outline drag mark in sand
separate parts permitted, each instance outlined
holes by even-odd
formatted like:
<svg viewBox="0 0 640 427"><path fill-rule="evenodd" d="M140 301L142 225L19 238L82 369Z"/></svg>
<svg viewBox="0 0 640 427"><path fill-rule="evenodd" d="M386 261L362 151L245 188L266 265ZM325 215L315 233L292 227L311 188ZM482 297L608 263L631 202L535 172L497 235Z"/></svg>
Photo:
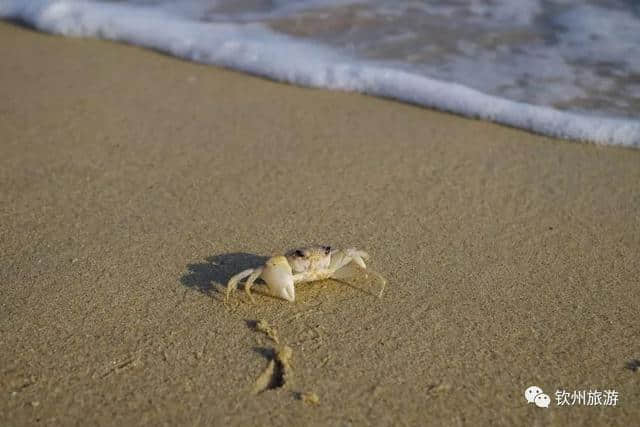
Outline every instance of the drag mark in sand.
<svg viewBox="0 0 640 427"><path fill-rule="evenodd" d="M625 368L634 372L639 372L640 370L640 360L638 359L634 359L626 363Z"/></svg>
<svg viewBox="0 0 640 427"><path fill-rule="evenodd" d="M293 374L293 370L290 362L293 354L293 352L291 348L285 345L274 352L274 356L269 362L265 369L256 380L251 394L257 394L269 390L281 388L292 383Z"/></svg>
<svg viewBox="0 0 640 427"><path fill-rule="evenodd" d="M303 401L306 404L311 405L315 405L319 404L320 400L317 394L313 392L303 392L299 394L299 399Z"/></svg>
<svg viewBox="0 0 640 427"><path fill-rule="evenodd" d="M279 344L279 339L277 334L277 330L276 330L269 325L269 323L263 320L259 320L255 325L255 327L256 331L263 332L269 338L275 342L277 344Z"/></svg>
<svg viewBox="0 0 640 427"><path fill-rule="evenodd" d="M267 349L267 357L270 357L269 363L265 369L256 380L251 394L257 394L267 390L281 388L292 382L293 370L290 362L293 355L293 351L289 346L285 345L276 350L272 348ZM260 320L256 322L249 322L256 331L264 333L266 336L277 344L279 344L279 340L277 330L264 320Z"/></svg>
<svg viewBox="0 0 640 427"><path fill-rule="evenodd" d="M103 379L114 373L119 373L128 369L137 367L140 363L139 356L132 356L134 357L129 357L124 360L118 361L112 361L111 366L104 371L103 373L99 374L99 378Z"/></svg>
<svg viewBox="0 0 640 427"><path fill-rule="evenodd" d="M255 395L266 391L288 387L293 383L293 368L291 362L293 355L293 349L285 344L276 348L260 349L270 359L267 366L258 377L255 382L252 389L251 394ZM249 323L255 331L264 333L266 336L277 344L279 344L279 340L277 330L264 320L257 320L259 321ZM296 392L295 396L304 403L308 405L316 405L321 401L315 392Z"/></svg>

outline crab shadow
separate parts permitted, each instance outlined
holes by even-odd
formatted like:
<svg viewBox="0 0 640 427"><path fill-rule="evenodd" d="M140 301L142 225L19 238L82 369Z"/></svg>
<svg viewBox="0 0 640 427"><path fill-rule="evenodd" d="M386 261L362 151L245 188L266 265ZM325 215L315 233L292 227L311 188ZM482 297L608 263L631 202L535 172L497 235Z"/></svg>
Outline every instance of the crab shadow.
<svg viewBox="0 0 640 427"><path fill-rule="evenodd" d="M206 258L205 262L193 263L187 265L187 272L180 278L181 284L188 288L196 290L202 293L213 296L213 292L221 294L225 292L225 288L227 283L231 277L241 271L246 269L259 267L265 263L268 257L245 253L229 253L211 256Z"/></svg>

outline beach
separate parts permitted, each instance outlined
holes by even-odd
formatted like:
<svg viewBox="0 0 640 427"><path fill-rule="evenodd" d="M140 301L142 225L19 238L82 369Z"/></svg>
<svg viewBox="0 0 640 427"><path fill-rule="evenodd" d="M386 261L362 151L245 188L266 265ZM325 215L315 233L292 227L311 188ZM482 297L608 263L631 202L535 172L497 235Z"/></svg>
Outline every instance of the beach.
<svg viewBox="0 0 640 427"><path fill-rule="evenodd" d="M640 303L640 151L557 140L514 129L361 94L295 87L223 69L183 61L149 50L104 41L56 37L4 22L0 24L0 239L1 243L0 296L0 425L59 425L632 425L640 422L640 371L632 369L640 354L637 314ZM370 266L389 280L382 298L366 279L348 285L334 281L298 285L294 304L269 297L256 285L254 306L241 290L223 301L229 276L284 251L307 243L366 249ZM280 345L292 348L292 374L281 386L256 393L254 386ZM557 405L555 391L614 390L619 398L615 405ZM523 391L535 384L552 398L549 409L526 403ZM261 319L277 330L279 344L255 327ZM300 397L311 391L319 397L317 405Z"/></svg>

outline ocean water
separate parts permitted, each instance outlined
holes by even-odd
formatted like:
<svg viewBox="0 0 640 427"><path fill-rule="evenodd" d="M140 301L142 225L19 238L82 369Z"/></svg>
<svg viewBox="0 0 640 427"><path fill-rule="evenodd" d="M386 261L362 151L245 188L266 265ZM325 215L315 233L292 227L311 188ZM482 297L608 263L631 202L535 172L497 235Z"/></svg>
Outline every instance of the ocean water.
<svg viewBox="0 0 640 427"><path fill-rule="evenodd" d="M368 93L500 123L555 137L640 148L640 1L629 0L285 0L0 0L0 18L17 20L44 31L71 36L104 38L149 47L186 59L240 70L294 84Z"/></svg>

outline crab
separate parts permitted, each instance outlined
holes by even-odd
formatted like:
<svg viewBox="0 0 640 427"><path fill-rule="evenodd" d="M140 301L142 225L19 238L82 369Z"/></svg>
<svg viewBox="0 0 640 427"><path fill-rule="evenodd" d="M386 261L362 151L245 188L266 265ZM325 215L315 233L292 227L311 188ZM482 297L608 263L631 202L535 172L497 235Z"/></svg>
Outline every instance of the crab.
<svg viewBox="0 0 640 427"><path fill-rule="evenodd" d="M379 299L381 297L386 285L386 280L377 273L367 269L364 261L370 257L366 252L354 248L344 249L335 249L329 246L310 246L291 250L284 255L274 256L268 259L262 267L247 269L231 277L227 285L226 297L227 301L231 292L236 290L241 280L247 278L244 288L251 301L255 302L251 294L251 288L255 281L260 278L264 281L273 295L291 302L295 301L295 284L330 279L340 280L354 275L355 271L359 271L376 276L381 283L381 288L378 294Z"/></svg>

